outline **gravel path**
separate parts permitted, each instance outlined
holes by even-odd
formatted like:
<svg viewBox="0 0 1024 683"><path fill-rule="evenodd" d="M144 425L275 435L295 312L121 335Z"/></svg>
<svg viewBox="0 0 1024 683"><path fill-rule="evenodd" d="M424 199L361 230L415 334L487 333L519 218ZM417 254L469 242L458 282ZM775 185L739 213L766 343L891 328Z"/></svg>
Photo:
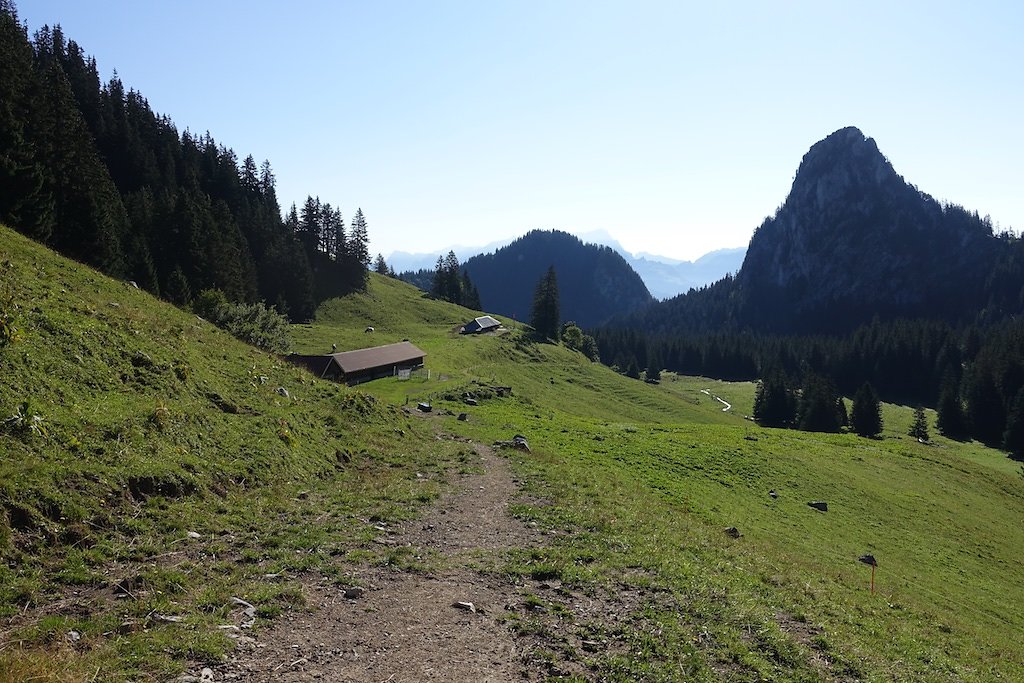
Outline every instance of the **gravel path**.
<svg viewBox="0 0 1024 683"><path fill-rule="evenodd" d="M380 541L398 548L405 547L441 570L426 574L369 565L356 570L357 581L364 589L360 595L347 598L343 589L326 580L306 585L307 603L316 609L282 616L268 631L258 632L253 639L243 637L233 658L215 671L215 680L286 683L296 681L374 682L387 681L523 681L523 656L501 618L520 599L518 589L504 577L477 569L506 549L541 544L542 535L508 514L508 505L518 491L507 461L495 455L488 447L477 446L482 474L465 475L454 490L440 499L424 516L398 529ZM472 603L474 611L457 607L455 603Z"/></svg>

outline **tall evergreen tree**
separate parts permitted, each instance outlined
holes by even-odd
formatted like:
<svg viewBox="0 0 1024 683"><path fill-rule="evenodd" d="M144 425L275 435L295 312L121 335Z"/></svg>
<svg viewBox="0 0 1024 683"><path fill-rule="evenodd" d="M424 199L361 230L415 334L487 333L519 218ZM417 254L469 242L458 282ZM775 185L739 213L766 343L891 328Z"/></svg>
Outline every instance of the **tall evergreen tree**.
<svg viewBox="0 0 1024 683"><path fill-rule="evenodd" d="M1024 389L1020 389L1013 401L1006 422L1006 428L1003 435L1003 448L1018 458L1024 455Z"/></svg>
<svg viewBox="0 0 1024 683"><path fill-rule="evenodd" d="M538 283L534 296L531 315L531 325L540 339L547 339L558 341L560 329L560 309L557 279L554 267L552 265ZM636 374L639 376L639 369Z"/></svg>
<svg viewBox="0 0 1024 683"><path fill-rule="evenodd" d="M480 299L479 293L477 289L470 279L467 271L463 270L462 275L461 287L462 295L462 305L470 309L479 311L483 309Z"/></svg>
<svg viewBox="0 0 1024 683"><path fill-rule="evenodd" d="M921 441L928 441L929 439L927 420L923 406L916 406L914 414L914 422L907 434Z"/></svg>
<svg viewBox="0 0 1024 683"><path fill-rule="evenodd" d="M1006 420L1005 406L997 384L988 368L976 364L972 375L967 383L966 397L966 420L971 436L984 443L992 445L1001 444Z"/></svg>
<svg viewBox="0 0 1024 683"><path fill-rule="evenodd" d="M873 437L880 434L883 426L880 401L872 385L866 381L854 396L850 417L851 426L856 434L867 437Z"/></svg>
<svg viewBox="0 0 1024 683"><path fill-rule="evenodd" d="M8 224L34 239L44 241L48 239L55 225L53 196L47 189L47 173L37 154L37 149L31 138L30 123L38 107L38 99L41 88L33 63L33 51L25 30L19 23L14 4L5 0L0 6L0 221Z"/></svg>
<svg viewBox="0 0 1024 683"><path fill-rule="evenodd" d="M354 259L365 268L369 267L370 263L368 230L365 218L361 208L358 208L353 218L350 226L349 243L349 252Z"/></svg>
<svg viewBox="0 0 1024 683"><path fill-rule="evenodd" d="M950 378L946 382L943 388L937 408L937 428L942 435L952 439L962 439L967 436L966 421L963 409L963 405L957 383Z"/></svg>
<svg viewBox="0 0 1024 683"><path fill-rule="evenodd" d="M374 263L374 271L379 274L384 275L388 275L388 266L382 254L378 253Z"/></svg>
<svg viewBox="0 0 1024 683"><path fill-rule="evenodd" d="M321 239L321 203L319 197L308 196L301 210L297 231L297 235L300 241L305 248L308 256L311 257L318 252Z"/></svg>
<svg viewBox="0 0 1024 683"><path fill-rule="evenodd" d="M840 399L831 381L813 373L808 373L800 398L798 412L798 425L801 430L823 432L839 432L841 421L837 403Z"/></svg>
<svg viewBox="0 0 1024 683"><path fill-rule="evenodd" d="M328 254L336 261L343 261L351 256L343 218L340 209L335 209L331 222L334 230L334 234L331 240L332 250Z"/></svg>
<svg viewBox="0 0 1024 683"><path fill-rule="evenodd" d="M762 426L769 427L788 427L794 423L796 415L795 401L786 381L785 376L780 369L772 369L757 385L752 417Z"/></svg>

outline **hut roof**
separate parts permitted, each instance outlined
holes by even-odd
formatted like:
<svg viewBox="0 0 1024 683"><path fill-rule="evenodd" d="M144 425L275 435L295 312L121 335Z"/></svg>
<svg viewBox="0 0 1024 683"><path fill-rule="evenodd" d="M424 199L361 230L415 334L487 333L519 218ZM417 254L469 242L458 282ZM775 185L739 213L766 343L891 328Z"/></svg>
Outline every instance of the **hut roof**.
<svg viewBox="0 0 1024 683"><path fill-rule="evenodd" d="M462 333L473 333L491 330L500 327L501 323L491 316L479 316L462 327Z"/></svg>
<svg viewBox="0 0 1024 683"><path fill-rule="evenodd" d="M331 354L334 360L346 375L352 373L388 365L397 365L413 362L422 362L425 353L409 342L400 342L394 344Z"/></svg>

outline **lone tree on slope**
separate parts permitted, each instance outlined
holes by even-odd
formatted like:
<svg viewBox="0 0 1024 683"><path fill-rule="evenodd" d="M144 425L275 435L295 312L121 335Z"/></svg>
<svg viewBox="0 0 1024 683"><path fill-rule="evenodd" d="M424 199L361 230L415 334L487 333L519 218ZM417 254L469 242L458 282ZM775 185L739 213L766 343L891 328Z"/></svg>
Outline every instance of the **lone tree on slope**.
<svg viewBox="0 0 1024 683"><path fill-rule="evenodd" d="M919 406L915 408L914 421L908 433L911 436L923 441L929 441L929 434L927 424L927 419L923 407Z"/></svg>
<svg viewBox="0 0 1024 683"><path fill-rule="evenodd" d="M882 432L882 422L880 402L876 393L872 386L866 382L858 391L854 398L850 418L852 429L859 435L867 437L874 437Z"/></svg>

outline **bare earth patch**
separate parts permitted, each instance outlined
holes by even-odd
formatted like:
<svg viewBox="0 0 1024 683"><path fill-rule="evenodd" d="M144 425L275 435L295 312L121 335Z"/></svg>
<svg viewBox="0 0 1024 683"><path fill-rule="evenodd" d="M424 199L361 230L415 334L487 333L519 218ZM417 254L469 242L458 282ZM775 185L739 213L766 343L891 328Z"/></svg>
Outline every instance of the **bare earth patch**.
<svg viewBox="0 0 1024 683"><path fill-rule="evenodd" d="M483 473L468 475L422 517L377 540L382 543L428 559L430 567L440 567L429 573L403 571L390 567L366 566L354 569L353 583L364 589L352 591L326 580L308 583L305 588L311 613L296 612L279 618L271 629L241 639L234 657L215 672L215 680L290 682L320 680L353 682L447 680L501 681L523 680L523 654L509 629L503 624L503 616L521 602L520 591L508 578L479 568L504 550L541 544L543 536L509 514L508 507L518 490L507 462L486 448L477 446Z"/></svg>

